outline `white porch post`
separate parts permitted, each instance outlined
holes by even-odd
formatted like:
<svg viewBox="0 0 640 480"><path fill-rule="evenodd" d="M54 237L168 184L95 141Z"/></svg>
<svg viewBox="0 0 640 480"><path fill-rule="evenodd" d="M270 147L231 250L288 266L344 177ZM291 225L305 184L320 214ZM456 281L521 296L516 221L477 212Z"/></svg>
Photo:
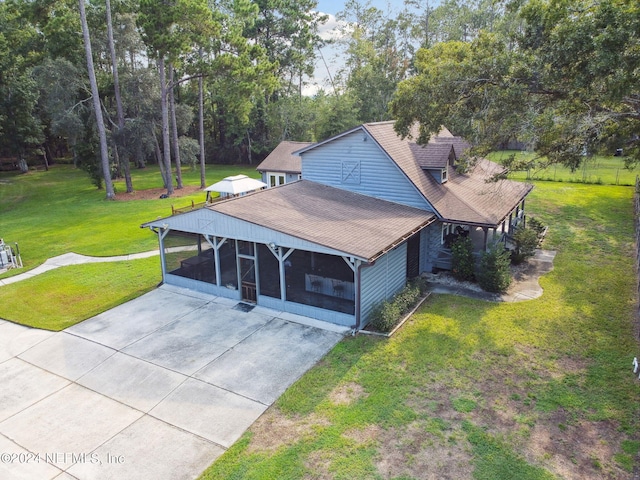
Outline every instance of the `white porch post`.
<svg viewBox="0 0 640 480"><path fill-rule="evenodd" d="M162 277L164 283L166 280L166 261L165 256L164 239L169 231L169 227L158 230L159 248L161 260L161 265Z"/></svg>
<svg viewBox="0 0 640 480"><path fill-rule="evenodd" d="M219 238L214 236L206 235L205 237L210 244L213 248L214 252L214 260L215 268L216 284L219 288L221 285L221 274L220 259L219 250L228 238Z"/></svg>
<svg viewBox="0 0 640 480"><path fill-rule="evenodd" d="M279 265L280 291L280 298L282 302L286 301L286 277L285 262L288 257L296 250L292 248L285 253L284 252L284 247L276 246L273 244L267 244L267 246L273 255L278 259Z"/></svg>

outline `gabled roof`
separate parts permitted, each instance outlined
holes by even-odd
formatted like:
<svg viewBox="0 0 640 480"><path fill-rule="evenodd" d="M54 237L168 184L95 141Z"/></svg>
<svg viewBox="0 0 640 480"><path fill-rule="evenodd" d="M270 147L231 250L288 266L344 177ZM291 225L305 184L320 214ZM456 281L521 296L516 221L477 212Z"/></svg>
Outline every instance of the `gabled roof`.
<svg viewBox="0 0 640 480"><path fill-rule="evenodd" d="M442 184L422 169L414 152L428 147L419 147L412 138L417 138L417 132L410 138L401 139L393 128L393 122L367 123L362 126L399 167L433 207L441 218L446 221L481 225L497 226L529 193L534 186L528 184L507 180L490 181L491 177L505 170L502 166L485 159L480 159L473 170L463 175L451 168L448 181ZM444 133L439 141L432 139L432 143L453 145L453 148L463 149L466 142L458 137L450 137Z"/></svg>
<svg viewBox="0 0 640 480"><path fill-rule="evenodd" d="M495 174L504 172L504 167L485 159L480 159L472 170L464 174L451 169L447 183L442 184L429 174L423 171L415 152L432 147L419 147L413 139L418 137L415 131L412 138L401 139L394 129L394 122L369 123L362 126L400 168L445 221L494 226L502 222L517 205L526 197L533 187L531 185L506 179L495 181L490 180ZM453 136L446 130L431 140L432 143L452 145L454 149L464 150L468 144L458 137Z"/></svg>
<svg viewBox="0 0 640 480"><path fill-rule="evenodd" d="M371 262L401 243L407 238L436 220L435 215L423 210L305 180L302 180L213 204L205 208L219 213L258 225L263 225L273 230L342 252Z"/></svg>
<svg viewBox="0 0 640 480"><path fill-rule="evenodd" d="M440 165L443 161L442 153L449 147L436 147L431 144L452 146L457 158L470 146L463 138L454 136L445 128L432 138L427 146L419 146L415 140L418 136L416 125L410 137L403 139L395 132L393 121L374 123L367 123L331 138L304 148L296 153L301 154L336 140L359 130L367 132L387 155L400 169L444 221L477 225L498 226L532 190L532 185L505 179L492 182L491 177L504 171L504 167L485 159L478 161L474 169L464 174L459 173L453 168L449 169L448 182L441 184L430 174L423 170L423 165Z"/></svg>
<svg viewBox="0 0 640 480"><path fill-rule="evenodd" d="M445 136L441 130L438 135L434 136L430 139L430 144L434 143L439 144L451 144L454 149L456 157L458 158L462 156L466 150L470 149L472 145L465 140L461 137L451 135Z"/></svg>
<svg viewBox="0 0 640 480"><path fill-rule="evenodd" d="M312 145L312 142L305 142L283 141L255 168L260 172L267 171L291 173L301 173L301 158L297 155L293 155L293 152Z"/></svg>
<svg viewBox="0 0 640 480"><path fill-rule="evenodd" d="M414 143L410 144L412 152L416 160L422 169L444 169L449 163L450 157L455 157L455 153L453 145L450 143L437 143L433 142L423 146L418 145Z"/></svg>

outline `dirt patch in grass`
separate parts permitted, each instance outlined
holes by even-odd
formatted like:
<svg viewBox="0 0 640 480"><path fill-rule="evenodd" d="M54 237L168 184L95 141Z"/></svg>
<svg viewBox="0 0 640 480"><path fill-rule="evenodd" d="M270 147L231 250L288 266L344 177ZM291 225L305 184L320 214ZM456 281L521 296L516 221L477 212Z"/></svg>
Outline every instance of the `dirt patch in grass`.
<svg viewBox="0 0 640 480"><path fill-rule="evenodd" d="M444 432L441 434L428 431L428 427L422 422L414 422L406 427L399 429L391 429L383 432L380 436L379 458L376 465L378 471L383 478L388 479L404 476L424 480L457 480L472 479L472 458L466 442L460 441L455 431Z"/></svg>
<svg viewBox="0 0 640 480"><path fill-rule="evenodd" d="M526 450L529 455L544 463L546 467L559 477L570 480L592 480L602 479L621 480L629 478L629 473L624 471L615 464L613 457L620 449L620 435L616 426L610 422L597 422L579 421L571 426L566 424L566 416L563 411L559 410L546 422L540 422L536 424L532 431Z"/></svg>
<svg viewBox="0 0 640 480"><path fill-rule="evenodd" d="M361 385L354 382L351 382L337 386L329 395L329 398L332 403L336 405L349 405L366 395L366 393Z"/></svg>
<svg viewBox="0 0 640 480"><path fill-rule="evenodd" d="M312 474L305 475L304 480L333 480L334 476L330 473L328 468L331 460L331 455L325 451L314 451L309 454L305 462L305 466Z"/></svg>
<svg viewBox="0 0 640 480"><path fill-rule="evenodd" d="M356 428L348 430L342 434L343 436L354 441L359 444L366 444L374 441L379 438L383 431L378 425L372 424L367 426L363 428Z"/></svg>
<svg viewBox="0 0 640 480"><path fill-rule="evenodd" d="M120 201L143 200L159 199L161 195L166 194L166 189L162 188L152 188L154 189L136 190L132 193L120 192L116 192L115 200ZM179 198L193 194L201 190L199 186L188 185L183 187L182 189L175 189L170 198ZM202 202L205 200L204 193L203 194Z"/></svg>
<svg viewBox="0 0 640 480"><path fill-rule="evenodd" d="M253 424L251 430L253 433L248 449L249 452L255 452L274 451L283 446L291 445L304 438L312 434L315 427L326 426L330 425L329 420L313 413L303 417L289 417L280 412L276 407L271 407Z"/></svg>

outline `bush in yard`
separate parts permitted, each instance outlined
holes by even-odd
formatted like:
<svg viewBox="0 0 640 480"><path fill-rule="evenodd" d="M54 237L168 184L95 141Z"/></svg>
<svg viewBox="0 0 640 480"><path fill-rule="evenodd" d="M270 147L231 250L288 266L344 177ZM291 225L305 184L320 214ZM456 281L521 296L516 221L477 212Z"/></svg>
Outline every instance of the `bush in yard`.
<svg viewBox="0 0 640 480"><path fill-rule="evenodd" d="M384 301L378 304L374 309L371 315L370 324L377 330L384 332L389 332L398 323L402 316L412 308L426 290L426 280L420 277L409 281L402 290L395 295L390 301Z"/></svg>
<svg viewBox="0 0 640 480"><path fill-rule="evenodd" d="M370 324L377 330L384 332L389 332L395 325L398 321L402 313L398 305L391 301L384 301L377 305L372 313Z"/></svg>
<svg viewBox="0 0 640 480"><path fill-rule="evenodd" d="M427 291L428 283L426 279L423 277L419 276L409 280L409 282L408 283L413 286L419 289L419 293L418 298L423 295Z"/></svg>
<svg viewBox="0 0 640 480"><path fill-rule="evenodd" d="M482 253L479 268L476 277L480 286L485 290L490 292L499 293L505 292L511 283L510 260L510 255L509 251L505 249L503 243L497 242L490 247L488 251Z"/></svg>
<svg viewBox="0 0 640 480"><path fill-rule="evenodd" d="M538 232L532 228L522 227L517 229L513 236L513 239L515 243L515 248L511 254L511 261L515 264L520 264L528 258L534 256L539 240Z"/></svg>
<svg viewBox="0 0 640 480"><path fill-rule="evenodd" d="M451 244L452 260L452 274L456 279L464 281L472 281L474 278L474 269L473 246L471 238L467 236L460 236Z"/></svg>
<svg viewBox="0 0 640 480"><path fill-rule="evenodd" d="M540 238L541 238L543 234L546 227L543 223L533 217L528 217L527 220L527 227L535 231L539 239Z"/></svg>

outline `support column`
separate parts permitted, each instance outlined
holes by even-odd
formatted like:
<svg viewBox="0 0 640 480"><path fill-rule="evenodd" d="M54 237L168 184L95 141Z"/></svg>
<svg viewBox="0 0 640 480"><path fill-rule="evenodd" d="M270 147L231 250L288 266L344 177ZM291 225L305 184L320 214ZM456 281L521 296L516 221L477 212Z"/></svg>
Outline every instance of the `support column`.
<svg viewBox="0 0 640 480"><path fill-rule="evenodd" d="M166 280L166 261L164 243L164 238L166 237L170 230L168 227L158 230L159 246L160 255L161 259L161 265L162 277L164 283Z"/></svg>

